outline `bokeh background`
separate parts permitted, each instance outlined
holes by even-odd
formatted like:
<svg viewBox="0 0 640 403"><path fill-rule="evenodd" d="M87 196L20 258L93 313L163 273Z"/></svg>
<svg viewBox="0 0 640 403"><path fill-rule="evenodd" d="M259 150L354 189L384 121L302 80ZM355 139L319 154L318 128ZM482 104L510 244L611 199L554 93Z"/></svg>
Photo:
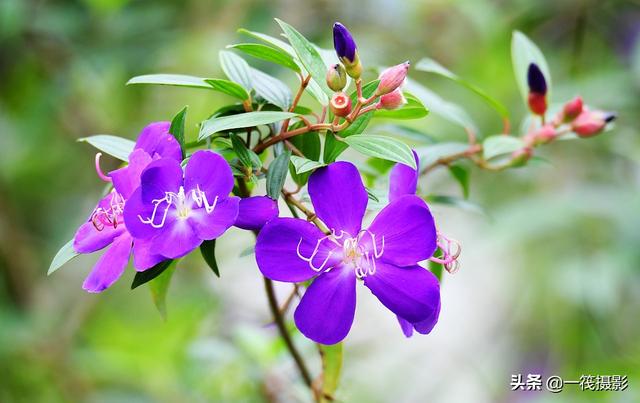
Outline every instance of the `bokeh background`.
<svg viewBox="0 0 640 403"><path fill-rule="evenodd" d="M157 314L146 287L130 291L131 269L117 285L100 295L86 295L80 285L98 256L81 256L50 277L45 276L51 258L91 210L102 189L92 167L94 149L74 140L91 134L108 133L133 138L148 121L168 120L185 105L189 105L188 136L195 136L197 123L229 99L213 92L165 87L124 87L131 76L162 71L222 78L216 54L228 44L247 41L235 32L239 26L278 35L273 16L286 20L322 46L331 47L331 23L339 19L353 31L365 63L390 64L430 56L508 104L516 121L526 114L512 75L509 46L512 29L524 31L544 50L553 73L554 100L561 101L581 93L590 104L620 113L613 131L589 140L559 142L543 149L540 155L550 162L501 173L473 171L470 201L482 207L484 212L433 205L440 228L463 243L462 268L457 274L443 276L441 321L431 335L404 339L393 316L361 287L355 325L345 344L344 373L338 399L347 402L640 402L640 135L640 1L564 0L560 1L382 0L169 1L165 0L1 0L0 7L0 402L219 402L306 401L310 400L270 322L262 285L253 256L238 256L251 243L251 235L234 229L219 240L218 254L223 278L218 279L195 257L181 261L168 295L168 320ZM562 394L510 392L510 376L521 372L576 380L583 374L629 376L629 388L624 392L582 392L570 384ZM497 115L471 94L438 77L414 72L412 77L467 108L485 135L500 131ZM465 133L434 115L411 125L442 140L463 140ZM420 183L431 193L460 195L446 171L438 171ZM318 366L314 345L300 336L295 339L317 374ZM259 64L288 82L295 82L289 72ZM118 162L107 157L104 169L114 168ZM286 296L288 286L278 288Z"/></svg>

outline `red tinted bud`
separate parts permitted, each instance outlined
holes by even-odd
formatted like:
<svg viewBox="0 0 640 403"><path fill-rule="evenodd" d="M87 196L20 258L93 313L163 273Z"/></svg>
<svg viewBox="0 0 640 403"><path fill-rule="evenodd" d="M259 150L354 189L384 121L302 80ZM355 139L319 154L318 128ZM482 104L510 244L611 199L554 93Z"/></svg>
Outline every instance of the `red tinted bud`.
<svg viewBox="0 0 640 403"><path fill-rule="evenodd" d="M330 89L336 92L343 90L347 83L346 72L344 67L340 64L336 64L328 68L326 79L327 84Z"/></svg>
<svg viewBox="0 0 640 403"><path fill-rule="evenodd" d="M404 82L406 78L409 68L410 64L408 61L389 68L382 72L379 77L380 81L377 90L376 95L381 96L387 94L395 90L401 86Z"/></svg>
<svg viewBox="0 0 640 403"><path fill-rule="evenodd" d="M351 100L349 96L343 92L339 92L334 94L330 102L330 106L331 110L336 116L343 117L347 116L351 111Z"/></svg>
<svg viewBox="0 0 640 403"><path fill-rule="evenodd" d="M514 151L511 156L511 160L509 165L512 167L517 167L524 166L533 155L533 149L529 147L526 147L521 149Z"/></svg>
<svg viewBox="0 0 640 403"><path fill-rule="evenodd" d="M407 103L407 102L400 88L399 88L386 95L381 96L377 106L378 109L384 109L391 110L399 108Z"/></svg>
<svg viewBox="0 0 640 403"><path fill-rule="evenodd" d="M566 103L563 108L563 121L568 122L573 120L581 114L583 110L583 101L581 97L577 96L572 100Z"/></svg>
<svg viewBox="0 0 640 403"><path fill-rule="evenodd" d="M528 104L530 109L532 113L542 116L546 112L547 108L547 103L546 96L547 95L535 92L530 92L528 98Z"/></svg>
<svg viewBox="0 0 640 403"><path fill-rule="evenodd" d="M542 127L533 133L533 140L535 145L544 144L548 143L552 141L556 138L557 134L556 128L553 125L549 124Z"/></svg>
<svg viewBox="0 0 640 403"><path fill-rule="evenodd" d="M572 129L579 137L589 137L594 136L602 132L606 125L608 123L612 121L616 118L615 114L610 113L606 113L602 111L593 111L585 110L572 122Z"/></svg>

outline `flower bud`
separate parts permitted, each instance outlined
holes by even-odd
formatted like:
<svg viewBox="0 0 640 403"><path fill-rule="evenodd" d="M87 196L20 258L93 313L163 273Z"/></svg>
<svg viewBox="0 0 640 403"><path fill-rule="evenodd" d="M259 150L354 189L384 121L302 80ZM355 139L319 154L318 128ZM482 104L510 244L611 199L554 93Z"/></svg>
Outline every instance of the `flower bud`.
<svg viewBox="0 0 640 403"><path fill-rule="evenodd" d="M530 160L533 155L533 149L530 147L526 147L515 151L511 154L511 158L509 166L514 167L519 167L523 166Z"/></svg>
<svg viewBox="0 0 640 403"><path fill-rule="evenodd" d="M601 111L593 111L585 110L572 122L572 130L579 136L584 138L594 136L602 132L607 123L611 122L616 119L616 115L612 113L608 113Z"/></svg>
<svg viewBox="0 0 640 403"><path fill-rule="evenodd" d="M390 93L400 87L404 82L406 78L409 68L410 64L408 61L389 68L382 72L379 77L380 81L375 95L381 96Z"/></svg>
<svg viewBox="0 0 640 403"><path fill-rule="evenodd" d="M407 102L400 88L399 88L386 95L381 96L377 105L377 109L382 109L391 110L399 108L407 103Z"/></svg>
<svg viewBox="0 0 640 403"><path fill-rule="evenodd" d="M532 133L531 138L531 145L535 145L546 144L552 141L556 138L557 134L556 128L552 124L548 124L543 126L536 131Z"/></svg>
<svg viewBox="0 0 640 403"><path fill-rule="evenodd" d="M529 107L532 112L537 115L544 115L547 109L547 99L546 101L547 87L546 80L541 70L535 63L531 63L528 68L527 77L527 81L529 89L528 102Z"/></svg>
<svg viewBox="0 0 640 403"><path fill-rule="evenodd" d="M580 96L576 96L574 99L568 102L564 105L562 115L563 113L563 121L568 122L573 120L581 114L583 110L583 101Z"/></svg>
<svg viewBox="0 0 640 403"><path fill-rule="evenodd" d="M357 79L361 76L362 68L359 58L355 41L346 27L337 21L333 27L334 48L339 59L345 66L347 74L354 79Z"/></svg>
<svg viewBox="0 0 640 403"><path fill-rule="evenodd" d="M340 64L335 64L329 68L327 72L326 79L327 84L330 89L336 92L342 91L347 84L346 73L345 68Z"/></svg>
<svg viewBox="0 0 640 403"><path fill-rule="evenodd" d="M351 99L346 93L342 92L338 92L333 95L330 102L330 106L331 110L336 116L343 117L347 116L351 111Z"/></svg>

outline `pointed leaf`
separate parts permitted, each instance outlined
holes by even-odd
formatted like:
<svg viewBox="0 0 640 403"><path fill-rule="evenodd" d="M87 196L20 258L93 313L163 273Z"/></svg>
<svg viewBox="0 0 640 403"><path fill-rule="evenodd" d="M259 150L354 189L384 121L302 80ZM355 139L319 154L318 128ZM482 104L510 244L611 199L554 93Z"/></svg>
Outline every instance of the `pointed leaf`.
<svg viewBox="0 0 640 403"><path fill-rule="evenodd" d="M365 155L402 163L407 165L415 169L417 168L413 154L409 146L402 142L390 137L374 135L354 135L344 139L345 143Z"/></svg>
<svg viewBox="0 0 640 403"><path fill-rule="evenodd" d="M101 134L78 139L79 142L87 142L99 150L128 163L128 157L135 147L135 143L132 141L124 138L111 135Z"/></svg>
<svg viewBox="0 0 640 403"><path fill-rule="evenodd" d="M251 68L253 86L258 95L270 103L279 107L283 110L288 110L292 102L292 95L288 86L278 79L267 74L257 69Z"/></svg>
<svg viewBox="0 0 640 403"><path fill-rule="evenodd" d="M244 59L232 52L228 51L219 51L219 58L222 69L229 79L241 85L245 90L250 91L253 87L251 79L251 72L250 67Z"/></svg>
<svg viewBox="0 0 640 403"><path fill-rule="evenodd" d="M63 246L59 250L54 257L47 272L47 276L51 274L57 270L69 261L79 255L73 248L73 238Z"/></svg>
<svg viewBox="0 0 640 403"><path fill-rule="evenodd" d="M288 44L286 42L272 36L258 32L252 31L243 28L239 28L238 32L252 37L256 39L260 40L288 53L291 57L296 56L295 50Z"/></svg>
<svg viewBox="0 0 640 403"><path fill-rule="evenodd" d="M419 119L428 115L429 111L418 98L409 93L404 93L407 103L403 106L394 110L388 110L380 109L375 111L374 117L376 118L395 119L400 120Z"/></svg>
<svg viewBox="0 0 640 403"><path fill-rule="evenodd" d="M153 301L161 316L165 321L167 317L166 302L166 297L169 287L176 265L170 263L169 267L148 283L152 296Z"/></svg>
<svg viewBox="0 0 640 403"><path fill-rule="evenodd" d="M295 173L300 174L305 173L327 165L320 162L297 156L291 156L290 159L291 162L295 168Z"/></svg>
<svg viewBox="0 0 640 403"><path fill-rule="evenodd" d="M486 138L483 142L483 153L484 159L488 160L502 155L509 154L524 147L524 143L522 139L506 135L495 135Z"/></svg>
<svg viewBox="0 0 640 403"><path fill-rule="evenodd" d="M267 195L274 200L278 200L286 179L291 152L287 150L274 159L269 166L266 178Z"/></svg>
<svg viewBox="0 0 640 403"><path fill-rule="evenodd" d="M214 239L212 240L205 240L200 246L200 251L205 261L210 268L217 277L220 277L219 269L215 255L216 240Z"/></svg>
<svg viewBox="0 0 640 403"><path fill-rule="evenodd" d="M243 101L250 99L250 95L244 87L234 82L228 80L220 79L205 79L205 82L213 89L217 91L228 95Z"/></svg>
<svg viewBox="0 0 640 403"><path fill-rule="evenodd" d="M152 280L161 274L170 267L174 260L168 259L157 264L151 268L140 272L137 271L131 286L131 289L134 289Z"/></svg>
<svg viewBox="0 0 640 403"><path fill-rule="evenodd" d="M203 122L200 131L198 141L202 140L210 136L215 133L233 129L244 128L273 123L277 122L297 116L295 113L275 111L256 111L221 117L215 117Z"/></svg>
<svg viewBox="0 0 640 403"><path fill-rule="evenodd" d="M211 86L206 83L204 78L194 76L178 74L150 74L148 75L143 75L134 77L129 80L126 85L144 84L163 85L189 87L207 89L211 89Z"/></svg>
<svg viewBox="0 0 640 403"><path fill-rule="evenodd" d="M184 149L185 143L185 129L186 115L188 107L189 106L185 106L172 120L169 131L176 139L181 147L182 153L182 157L184 160L185 153Z"/></svg>
<svg viewBox="0 0 640 403"><path fill-rule="evenodd" d="M296 72L300 72L300 67L295 62L292 56L283 50L262 44L252 43L244 43L227 46L229 48L236 49L244 53L262 60L278 64Z"/></svg>

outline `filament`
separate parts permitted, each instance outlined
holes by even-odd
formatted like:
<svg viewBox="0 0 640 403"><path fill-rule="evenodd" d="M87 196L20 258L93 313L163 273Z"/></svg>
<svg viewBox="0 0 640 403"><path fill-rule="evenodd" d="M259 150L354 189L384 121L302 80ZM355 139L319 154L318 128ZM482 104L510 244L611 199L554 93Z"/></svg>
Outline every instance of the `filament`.
<svg viewBox="0 0 640 403"><path fill-rule="evenodd" d="M185 194L183 187L180 187L178 193L172 192L165 192L165 197L152 200L153 208L151 215L145 218L140 215L137 216L142 223L150 225L154 228L161 228L165 225L169 210L171 206L175 206L182 218L187 218L190 214L190 207L187 203L187 199L192 200L198 208L204 208L207 214L211 214L216 208L219 199L218 195L214 198L213 203L209 202L205 192L197 186L196 189L192 189L189 193ZM165 205L162 212L159 211L164 202Z"/></svg>
<svg viewBox="0 0 640 403"><path fill-rule="evenodd" d="M102 153L98 152L95 156L95 167L97 174L99 178L106 182L112 182L112 178L104 174L100 166L100 160Z"/></svg>

